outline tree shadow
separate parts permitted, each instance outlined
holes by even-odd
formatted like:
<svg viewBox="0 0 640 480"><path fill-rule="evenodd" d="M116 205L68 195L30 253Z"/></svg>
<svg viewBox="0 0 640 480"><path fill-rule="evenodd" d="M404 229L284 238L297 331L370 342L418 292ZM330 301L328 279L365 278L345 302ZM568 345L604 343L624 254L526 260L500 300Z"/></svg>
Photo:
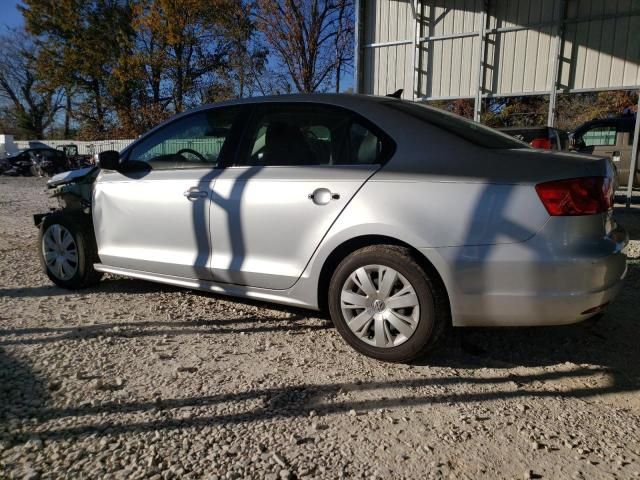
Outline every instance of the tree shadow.
<svg viewBox="0 0 640 480"><path fill-rule="evenodd" d="M4 425L8 428L0 428L0 441L11 443L10 432L9 430L17 426L13 423L17 421L19 429L19 420L36 416L43 410L50 397L48 388L55 389L59 384L51 383L48 387L43 379L39 378L28 364L8 354L4 349L0 348L0 426Z"/></svg>
<svg viewBox="0 0 640 480"><path fill-rule="evenodd" d="M583 383L579 386L561 391L554 389L539 389L532 385L559 380L579 380L610 373L606 368L578 368L569 370L520 375L513 374L493 377L459 376L417 377L398 380L363 382L345 382L324 384L304 383L282 387L249 389L244 391L182 398L168 398L126 402L118 401L59 408L45 408L36 413L39 422L66 419L63 426L56 426L38 434L45 438L65 438L92 435L135 433L217 425L238 425L247 423L308 417L312 410L319 415L343 414L354 410L359 414L385 409L485 402L505 401L523 398L583 398L612 393L637 390L638 383L619 384L591 387ZM357 400L335 399L338 393L345 391L356 391L361 394ZM207 408L205 413L184 418L180 413L184 408L192 409ZM227 413L229 408L222 408L221 414L212 413L210 409L229 402L235 403L234 413ZM90 416L99 416L100 420L90 419L79 425L69 424L68 419ZM140 421L139 413L158 412L154 419ZM420 388L436 386L441 393L425 394ZM402 394L391 397L388 389L401 389ZM134 415L130 422L122 415ZM117 422L108 416L119 415ZM322 401L332 397L330 402Z"/></svg>
<svg viewBox="0 0 640 480"><path fill-rule="evenodd" d="M640 388L640 353L634 344L640 335L640 325L635 317L635 289L640 283L640 267L632 264L628 277L628 284L618 300L605 315L574 325L559 327L488 329L458 329L445 345L422 362L416 362L408 368L388 366L397 373L392 380L323 382L291 382L287 385L261 388L246 387L241 391L225 392L223 387L212 394L176 398L92 401L63 407L46 407L47 393L37 381L21 393L1 390L6 410L17 416L35 418L38 423L20 431L9 429L18 441L25 441L36 432L42 440L145 432L217 425L236 425L273 420L307 417L313 409L318 415L345 414L353 409L359 414L385 409L434 406L444 404L463 405L473 403L551 398L582 399L637 392ZM248 317L223 321L202 320L173 322L150 321L80 327L42 328L0 331L0 336L17 336L42 333L56 335L51 341L68 341L100 335L135 337L140 334L132 328L142 327L157 335L169 326L178 327L171 333L204 332L194 326L216 329L210 333L250 331L236 326L257 321L256 333L281 319L284 330L327 328L319 325L307 325L300 318L264 319ZM0 351L1 375L33 377L32 373ZM34 405L25 410L22 405L22 398L36 398ZM65 420L40 429L38 424L61 419ZM480 368L491 368L491 372L475 374ZM146 412L155 412L152 418L140 418ZM521 368L542 368L542 370L522 372ZM444 372L429 367L450 368ZM193 413L185 418L183 409ZM228 403L235 405L230 414ZM606 382L594 380L606 376ZM120 332L112 332L115 327L122 328ZM355 392L345 397L341 392Z"/></svg>
<svg viewBox="0 0 640 480"><path fill-rule="evenodd" d="M36 327L20 329L12 328L0 329L0 346L17 345L33 345L46 344L64 341L79 341L108 336L115 338L128 338L161 337L168 335L203 335L236 334L242 333L246 334L313 331L324 330L331 328L329 322L317 323L310 323L303 314L299 313L285 318L248 316L234 319L222 320L212 320L204 319L184 321L142 321L80 325L65 327ZM39 338L23 338L31 335L44 335Z"/></svg>

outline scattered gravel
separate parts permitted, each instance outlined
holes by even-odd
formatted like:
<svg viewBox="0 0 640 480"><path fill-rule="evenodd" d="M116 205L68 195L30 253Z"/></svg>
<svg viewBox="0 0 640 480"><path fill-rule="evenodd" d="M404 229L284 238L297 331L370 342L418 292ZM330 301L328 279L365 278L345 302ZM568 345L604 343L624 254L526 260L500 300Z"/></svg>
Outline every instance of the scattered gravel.
<svg viewBox="0 0 640 480"><path fill-rule="evenodd" d="M40 271L35 252L36 231L29 216L53 205L44 192L43 179L0 177L0 478L197 478L220 479L253 478L277 479L338 478L513 478L640 478L640 307L640 242L634 241L627 283L619 299L603 317L574 326L531 329L470 329L453 331L441 349L426 360L412 365L383 364L357 354L344 344L327 319L310 312L227 298L110 276L93 289L73 293L54 287ZM640 238L640 214L619 213L621 221L630 226L633 238Z"/></svg>

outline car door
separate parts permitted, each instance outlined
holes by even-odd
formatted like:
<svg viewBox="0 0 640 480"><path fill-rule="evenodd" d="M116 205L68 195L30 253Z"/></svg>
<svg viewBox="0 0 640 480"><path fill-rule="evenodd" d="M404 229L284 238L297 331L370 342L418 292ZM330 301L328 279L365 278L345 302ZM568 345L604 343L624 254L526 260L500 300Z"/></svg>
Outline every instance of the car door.
<svg viewBox="0 0 640 480"><path fill-rule="evenodd" d="M274 289L290 288L300 276L322 238L350 200L367 179L378 169L391 147L390 140L367 121L347 110L315 103L277 103L260 104L256 106L243 138L236 161L219 175L213 188L211 219L213 251L211 268L214 281Z"/></svg>
<svg viewBox="0 0 640 480"><path fill-rule="evenodd" d="M93 217L100 260L106 265L145 272L189 278L209 279L210 233L209 212L212 187L219 172L218 165L228 155L233 154L234 126L242 107L232 106L205 110L181 117L151 133L127 149L121 171L102 171L94 186Z"/></svg>
<svg viewBox="0 0 640 480"><path fill-rule="evenodd" d="M579 151L595 155L604 156L612 159L616 168L619 182L626 183L626 176L628 176L628 165L625 166L618 149L618 130L615 124L594 123L580 133L579 140Z"/></svg>

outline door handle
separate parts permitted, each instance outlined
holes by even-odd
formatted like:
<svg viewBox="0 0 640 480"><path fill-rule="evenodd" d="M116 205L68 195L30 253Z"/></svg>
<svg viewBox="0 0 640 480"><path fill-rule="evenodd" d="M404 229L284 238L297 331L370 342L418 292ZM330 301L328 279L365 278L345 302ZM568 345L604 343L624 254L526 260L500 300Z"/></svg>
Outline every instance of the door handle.
<svg viewBox="0 0 640 480"><path fill-rule="evenodd" d="M308 195L308 198L312 200L315 204L320 205L324 205L328 204L332 200L336 200L340 199L340 194L336 193L332 193L329 189L325 188L318 188Z"/></svg>
<svg viewBox="0 0 640 480"><path fill-rule="evenodd" d="M192 189L185 191L183 195L189 200L196 200L202 198L204 198L208 196L208 192L195 189Z"/></svg>

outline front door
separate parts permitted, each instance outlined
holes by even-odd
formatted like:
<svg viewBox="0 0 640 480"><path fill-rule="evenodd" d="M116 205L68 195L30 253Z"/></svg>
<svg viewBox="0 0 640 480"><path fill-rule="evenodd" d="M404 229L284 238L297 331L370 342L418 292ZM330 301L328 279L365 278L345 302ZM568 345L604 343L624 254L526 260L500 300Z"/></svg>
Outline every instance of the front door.
<svg viewBox="0 0 640 480"><path fill-rule="evenodd" d="M137 142L128 151L122 172L103 171L97 179L94 191L93 208L94 224L100 260L105 265L146 272L189 278L210 279L211 275L209 267L211 246L209 216L211 194L215 180L220 171L217 167L224 157L231 153L232 126L239 113L239 106L210 109L179 118ZM147 167L143 170L132 166Z"/></svg>
<svg viewBox="0 0 640 480"><path fill-rule="evenodd" d="M383 134L374 134L370 125L349 111L314 103L264 103L256 108L244 136L236 162L221 173L213 188L211 215L213 249L211 269L215 281L273 289L287 289L297 281L323 237L348 203L367 179L378 169L384 153Z"/></svg>

